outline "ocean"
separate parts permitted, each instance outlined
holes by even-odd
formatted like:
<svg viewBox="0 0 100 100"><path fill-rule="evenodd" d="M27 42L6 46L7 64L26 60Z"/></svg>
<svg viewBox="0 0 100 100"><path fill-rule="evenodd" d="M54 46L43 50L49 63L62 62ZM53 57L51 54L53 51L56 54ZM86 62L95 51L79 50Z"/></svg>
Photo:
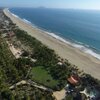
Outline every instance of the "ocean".
<svg viewBox="0 0 100 100"><path fill-rule="evenodd" d="M86 53L90 54L95 57L99 59L100 59L100 11L92 10L83 10L65 9L58 9L40 8L9 8L9 10L15 17L19 17L25 22L32 25L34 27L36 27L44 31L48 34L56 38L73 46L74 47L79 49Z"/></svg>

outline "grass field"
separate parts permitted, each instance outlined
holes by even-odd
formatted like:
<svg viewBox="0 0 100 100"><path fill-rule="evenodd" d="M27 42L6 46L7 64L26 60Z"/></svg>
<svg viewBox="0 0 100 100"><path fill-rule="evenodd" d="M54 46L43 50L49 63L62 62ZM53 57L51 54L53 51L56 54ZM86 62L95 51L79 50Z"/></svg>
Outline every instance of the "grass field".
<svg viewBox="0 0 100 100"><path fill-rule="evenodd" d="M49 72L47 71L41 66L38 67L34 67L31 71L30 75L32 76L32 80L35 81L36 81L47 86L52 88L58 84L58 81L53 79L51 75L47 73Z"/></svg>

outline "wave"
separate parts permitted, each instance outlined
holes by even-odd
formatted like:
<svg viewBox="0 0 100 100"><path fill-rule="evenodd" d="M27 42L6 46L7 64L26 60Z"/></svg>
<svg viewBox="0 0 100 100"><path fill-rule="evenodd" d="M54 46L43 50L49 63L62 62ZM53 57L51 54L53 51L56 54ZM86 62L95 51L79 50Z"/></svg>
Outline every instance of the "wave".
<svg viewBox="0 0 100 100"><path fill-rule="evenodd" d="M14 14L12 14L14 17L18 18L20 17Z"/></svg>
<svg viewBox="0 0 100 100"><path fill-rule="evenodd" d="M31 22L26 19L23 19L23 21L29 24L33 24Z"/></svg>
<svg viewBox="0 0 100 100"><path fill-rule="evenodd" d="M7 12L11 13L14 17L19 18L20 18L20 17L11 12L10 12L9 8L5 9L7 10Z"/></svg>
<svg viewBox="0 0 100 100"><path fill-rule="evenodd" d="M86 45L82 43L78 42L76 43L75 41L75 43L68 41L57 35L53 33L47 32L45 32L55 38L60 40L61 41L70 45L73 47L77 48L85 53L89 54L96 58L100 60L100 54L95 52L91 49L90 49L89 45Z"/></svg>
<svg viewBox="0 0 100 100"><path fill-rule="evenodd" d="M20 18L20 17L11 12L10 12L9 8L5 9L7 10L7 12L11 13L14 17L19 18Z"/></svg>
<svg viewBox="0 0 100 100"><path fill-rule="evenodd" d="M94 49L93 51L89 46L87 48L87 45L85 46L77 44L74 44L73 42L72 46L77 48L86 53L91 55L100 60L100 54L95 52L94 53Z"/></svg>
<svg viewBox="0 0 100 100"><path fill-rule="evenodd" d="M19 19L28 24L32 25L32 27L35 26L35 25L31 23L32 22L24 18L23 19L21 18L17 15L11 12L10 12L9 8L5 9L7 10L7 12L11 13L13 16Z"/></svg>
<svg viewBox="0 0 100 100"><path fill-rule="evenodd" d="M29 24L33 27L37 28L38 30L42 31L51 36L54 38L55 38L73 47L77 48L83 52L92 56L100 60L100 53L98 53L93 50L92 49L90 46L80 42L76 41L72 41L72 42L65 39L59 36L54 33L46 31L43 29L35 25L31 22L24 18L23 19L9 11L9 8L8 10L13 16L18 18L25 22L25 23Z"/></svg>
<svg viewBox="0 0 100 100"><path fill-rule="evenodd" d="M21 20L30 25L34 28L37 28L36 25L35 25L30 21L24 18L22 19Z"/></svg>

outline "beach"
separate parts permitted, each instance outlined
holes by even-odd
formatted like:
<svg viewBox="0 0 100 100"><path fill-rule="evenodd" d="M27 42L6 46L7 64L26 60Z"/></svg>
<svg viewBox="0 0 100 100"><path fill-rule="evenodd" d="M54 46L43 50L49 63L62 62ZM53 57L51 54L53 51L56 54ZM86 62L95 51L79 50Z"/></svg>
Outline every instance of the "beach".
<svg viewBox="0 0 100 100"><path fill-rule="evenodd" d="M13 22L14 23L20 28L26 31L27 31L28 34L34 37L50 48L55 50L56 53L61 57L65 59L69 60L69 62L77 66L78 66L79 69L84 71L85 73L89 74L98 79L100 79L100 73L99 75L100 69L100 60L90 55L85 53L78 49L70 45L55 38L51 36L45 32L37 28L33 27L31 27L33 26L24 22L24 21L17 17L12 15L7 9L4 9L4 11L5 15L9 17Z"/></svg>

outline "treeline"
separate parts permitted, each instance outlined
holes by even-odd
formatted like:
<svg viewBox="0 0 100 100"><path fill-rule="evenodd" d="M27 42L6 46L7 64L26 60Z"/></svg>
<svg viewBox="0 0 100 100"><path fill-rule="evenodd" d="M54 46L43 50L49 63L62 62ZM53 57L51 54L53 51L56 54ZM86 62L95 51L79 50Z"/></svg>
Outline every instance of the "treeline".
<svg viewBox="0 0 100 100"><path fill-rule="evenodd" d="M8 48L7 44L6 43L1 37L0 35L0 100L13 100L11 99L13 95L11 91L9 90L9 86L13 83L17 81L18 81L19 78L17 69L14 67L13 63L14 57Z"/></svg>
<svg viewBox="0 0 100 100"><path fill-rule="evenodd" d="M67 61L62 63L64 64L62 66L58 65L59 59L62 59L53 51L55 50L50 49L46 46L44 45L39 41L33 37L32 37L29 35L24 31L19 29L18 29L14 31L17 37L21 42L23 44L27 46L30 46L33 50L32 54L31 55L32 58L37 60L37 62L33 65L36 66L42 66L51 74L54 79L59 81L57 86L52 88L54 89L58 89L56 90L63 88L65 85L67 81L66 81L68 76L70 75L71 70L72 66L71 68L72 65L66 60Z"/></svg>
<svg viewBox="0 0 100 100"><path fill-rule="evenodd" d="M17 29L13 32L15 32L17 37L22 43L23 44L27 46L30 46L33 50L32 55L31 53L31 57L34 59L37 59L37 62L33 65L36 66L42 66L51 74L53 78L59 81L58 83L60 83L55 87L52 89L58 89L56 90L63 88L65 85L67 81L67 77L69 77L71 73L71 72L76 71L78 74L77 67L78 66L73 65L68 62L68 60L65 60L62 65L63 66L58 65L59 59L62 59L53 51L55 50L50 49L46 46L44 45L39 41L35 38L27 34L28 33L24 31L19 29ZM94 86L96 86L94 85L100 86L100 82L89 75L85 74L83 75L85 76L80 77L81 79L81 86L84 87L87 85L88 87L90 83Z"/></svg>
<svg viewBox="0 0 100 100"><path fill-rule="evenodd" d="M1 35L0 38L0 68L2 69L5 76L5 78L7 82L7 83L11 84L9 83L13 83L13 80L15 82L19 79L18 72L14 65L13 64L14 59L15 59L8 47L8 46L4 39L1 38Z"/></svg>
<svg viewBox="0 0 100 100"><path fill-rule="evenodd" d="M28 66L29 68L31 66L31 62L30 59L23 58L15 59L14 55L12 54L5 40L0 36L0 67L1 71L4 71L1 73L5 73L4 74L5 77L4 77L7 83L12 84L17 82L24 78L28 70Z"/></svg>
<svg viewBox="0 0 100 100"><path fill-rule="evenodd" d="M16 88L13 92L17 93L16 94L15 98L17 99L15 100L55 100L53 96L52 98L52 93L50 92L45 91L40 89L38 89L34 87L32 87L28 85L22 85L24 86L20 86ZM29 89L26 89L27 88Z"/></svg>
<svg viewBox="0 0 100 100"><path fill-rule="evenodd" d="M9 49L8 45L7 44L3 38L1 37L1 33L0 36L0 100L31 100L31 95L27 95L27 92L29 88L34 90L30 92L33 92L33 96L32 97L37 99L34 100L40 100L36 97L43 98L45 99L43 100L48 100L45 98L49 98L50 96L50 100L52 100L52 97L50 93L45 92L36 88L33 89L33 87L31 88L27 86L23 91L20 86L19 91L16 86L15 92L13 89L13 91L9 89L10 86L22 80L26 75L28 70L31 65L31 63L30 59L22 58L18 59L14 59L16 58L14 57ZM20 90L20 95L19 93ZM24 94L22 93L25 92ZM45 94L47 93L47 95ZM21 98L20 96L21 94Z"/></svg>

